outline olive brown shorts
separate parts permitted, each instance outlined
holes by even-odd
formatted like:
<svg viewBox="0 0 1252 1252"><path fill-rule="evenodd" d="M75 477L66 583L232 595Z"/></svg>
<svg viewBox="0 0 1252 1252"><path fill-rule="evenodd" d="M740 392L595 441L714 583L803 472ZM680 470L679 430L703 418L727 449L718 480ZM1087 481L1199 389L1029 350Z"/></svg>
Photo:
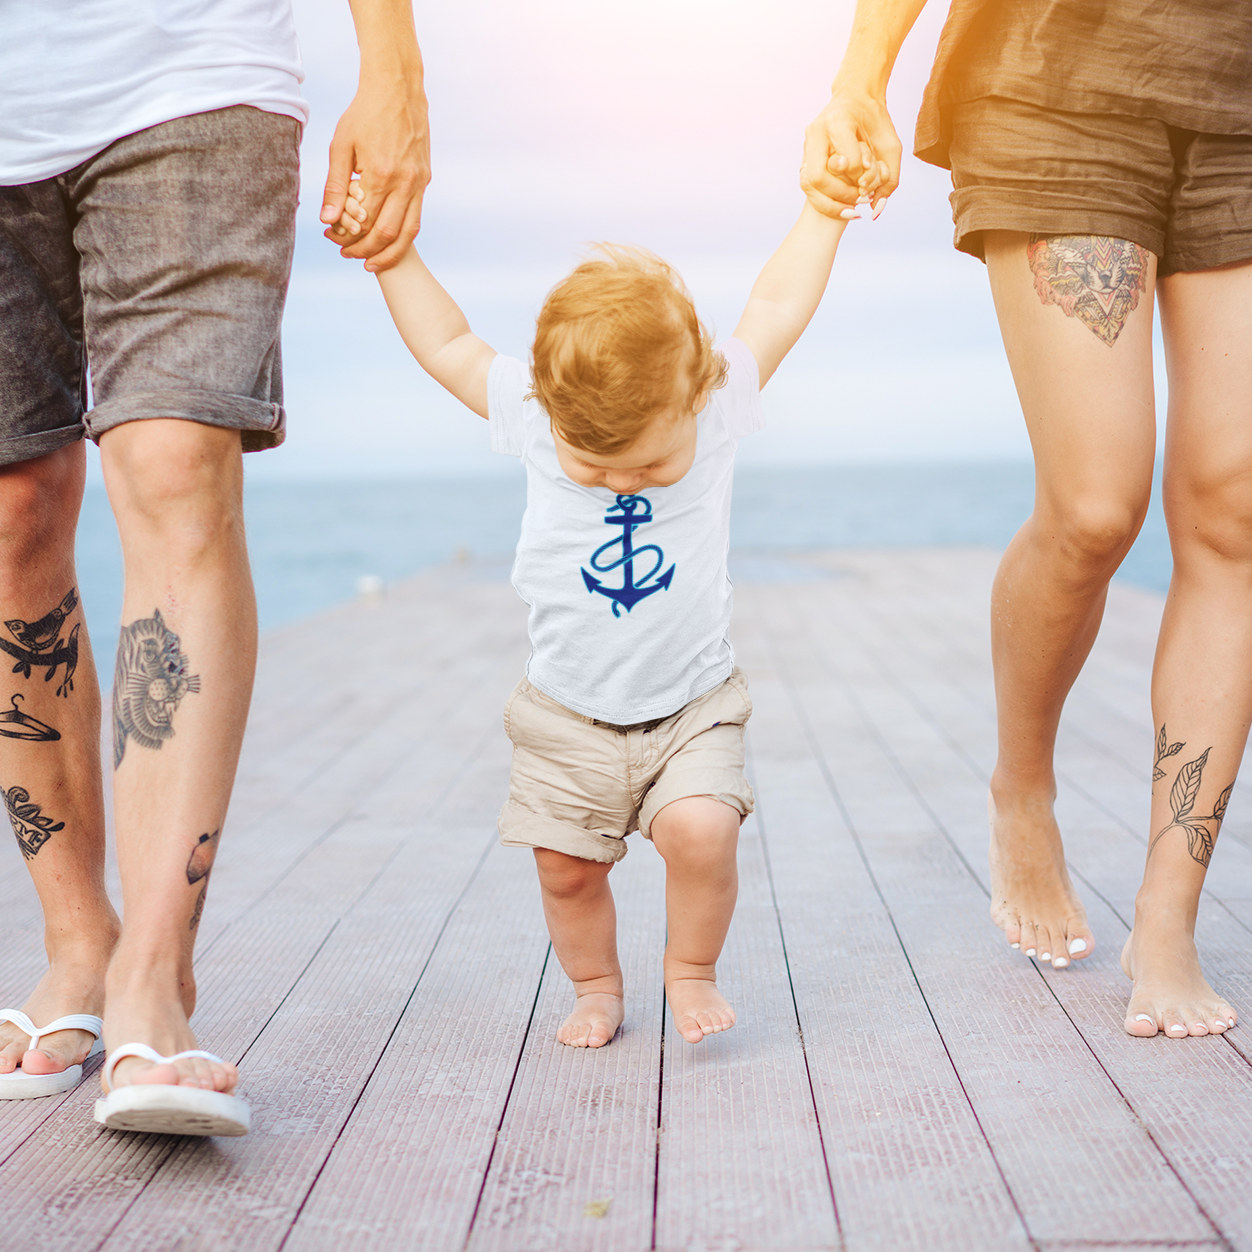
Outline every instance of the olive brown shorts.
<svg viewBox="0 0 1252 1252"><path fill-rule="evenodd" d="M290 117L241 106L181 117L125 137L59 177L0 188L0 465L29 460L126 422L148 418L179 418L240 430L244 451L275 446L284 436L279 335L294 243L300 124ZM88 366L94 409L86 411Z"/></svg>
<svg viewBox="0 0 1252 1252"><path fill-rule="evenodd" d="M753 793L744 775L744 730L752 707L742 673L737 669L722 684L665 718L631 727L612 726L572 712L522 679L505 705L505 730L514 745L509 797L498 820L502 845L545 848L604 864L616 862L627 854L625 836L637 829L647 838L655 815L671 801L706 795L730 806L746 817L754 807Z"/></svg>
<svg viewBox="0 0 1252 1252"><path fill-rule="evenodd" d="M950 159L954 192L951 196L957 248L984 259L983 231L1004 230L1044 235L1090 235L1114 237L1137 243L1160 258L1158 274L1204 270L1252 259L1252 135L1221 135L1186 131L1151 118L1122 115L1070 113L1000 97L988 97L953 105Z"/></svg>

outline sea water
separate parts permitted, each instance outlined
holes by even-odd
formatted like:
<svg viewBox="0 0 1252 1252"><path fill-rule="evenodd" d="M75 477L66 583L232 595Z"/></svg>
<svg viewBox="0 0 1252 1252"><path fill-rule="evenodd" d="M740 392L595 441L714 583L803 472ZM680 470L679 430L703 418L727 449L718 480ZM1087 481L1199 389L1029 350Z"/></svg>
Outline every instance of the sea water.
<svg viewBox="0 0 1252 1252"><path fill-rule="evenodd" d="M392 581L453 558L505 558L515 545L526 493L521 472L511 476L364 481L246 482L246 524L262 631L309 615L356 595L362 579ZM749 577L761 552L844 546L986 545L1002 549L1030 512L1033 489L1032 466L1017 463L830 466L795 469L744 468L737 473L731 526L732 568ZM121 610L122 564L116 531L102 486L88 486L78 538L80 589L104 684L109 683ZM1119 576L1151 589L1166 590L1171 568L1163 518L1155 495L1149 517Z"/></svg>

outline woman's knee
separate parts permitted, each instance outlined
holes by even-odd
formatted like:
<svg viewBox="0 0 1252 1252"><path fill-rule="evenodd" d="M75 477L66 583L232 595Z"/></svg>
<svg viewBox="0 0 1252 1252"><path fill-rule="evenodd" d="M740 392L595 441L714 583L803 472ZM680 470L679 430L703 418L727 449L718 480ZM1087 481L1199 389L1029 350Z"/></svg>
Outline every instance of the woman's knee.
<svg viewBox="0 0 1252 1252"><path fill-rule="evenodd" d="M1120 562L1137 537L1147 511L1148 497L1146 491L1142 497L1114 497L1095 494L1075 497L1060 502L1052 501L1036 509L1034 524L1038 537L1059 549L1070 564L1095 573L1103 573Z"/></svg>
<svg viewBox="0 0 1252 1252"><path fill-rule="evenodd" d="M1164 493L1165 512L1176 561L1184 561L1190 555L1214 556L1229 562L1252 564L1252 469L1208 474L1167 475Z"/></svg>

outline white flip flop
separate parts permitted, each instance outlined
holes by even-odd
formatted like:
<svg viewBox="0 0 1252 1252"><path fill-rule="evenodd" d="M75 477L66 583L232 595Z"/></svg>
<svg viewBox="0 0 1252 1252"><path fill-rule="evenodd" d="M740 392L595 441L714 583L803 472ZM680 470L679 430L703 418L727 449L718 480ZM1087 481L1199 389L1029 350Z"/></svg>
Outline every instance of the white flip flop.
<svg viewBox="0 0 1252 1252"><path fill-rule="evenodd" d="M0 1099L24 1099L44 1097L63 1093L78 1085L82 1081L83 1064L75 1064L60 1072L49 1074L29 1074L19 1068L9 1073L0 1074ZM37 1048L42 1037L61 1030L74 1029L85 1031L95 1035L95 1041L88 1055L88 1059L103 1051L101 1018L86 1014L73 1014L64 1016L43 1027L37 1027L26 1014L18 1010L0 1010L0 1021L12 1022L31 1037L28 1050Z"/></svg>
<svg viewBox="0 0 1252 1252"><path fill-rule="evenodd" d="M208 1136L241 1136L249 1133L251 1117L250 1105L238 1096L192 1087L151 1083L140 1083L112 1089L95 1103L94 1120L109 1129L164 1134ZM169 1064L181 1059L199 1058L221 1063L221 1058L202 1050L188 1050L165 1057L144 1043L128 1043L110 1052L102 1071L103 1084L110 1089L114 1068L125 1057L139 1057L157 1064Z"/></svg>

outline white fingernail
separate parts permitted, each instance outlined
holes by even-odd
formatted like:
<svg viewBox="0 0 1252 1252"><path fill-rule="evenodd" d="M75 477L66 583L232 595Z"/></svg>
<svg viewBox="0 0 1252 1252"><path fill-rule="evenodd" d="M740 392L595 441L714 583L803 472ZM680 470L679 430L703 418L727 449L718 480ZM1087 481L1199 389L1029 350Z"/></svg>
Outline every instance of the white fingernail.
<svg viewBox="0 0 1252 1252"><path fill-rule="evenodd" d="M1011 948L1015 950L1020 950L1020 942L1015 942L1011 944Z"/></svg>
<svg viewBox="0 0 1252 1252"><path fill-rule="evenodd" d="M845 208L840 213L840 217L845 220L860 220L860 215L850 208Z"/></svg>
<svg viewBox="0 0 1252 1252"><path fill-rule="evenodd" d="M1154 1019L1150 1015L1144 1014L1138 1014L1134 1020L1139 1021L1146 1021L1154 1024Z"/></svg>
<svg viewBox="0 0 1252 1252"><path fill-rule="evenodd" d="M1075 954L1085 951L1087 947L1087 940L1080 938L1076 938L1069 941L1068 946L1068 950L1070 954Z"/></svg>
<svg viewBox="0 0 1252 1252"><path fill-rule="evenodd" d="M1033 958L1036 954L1036 950L1033 948L1029 948L1025 950L1025 954Z"/></svg>

